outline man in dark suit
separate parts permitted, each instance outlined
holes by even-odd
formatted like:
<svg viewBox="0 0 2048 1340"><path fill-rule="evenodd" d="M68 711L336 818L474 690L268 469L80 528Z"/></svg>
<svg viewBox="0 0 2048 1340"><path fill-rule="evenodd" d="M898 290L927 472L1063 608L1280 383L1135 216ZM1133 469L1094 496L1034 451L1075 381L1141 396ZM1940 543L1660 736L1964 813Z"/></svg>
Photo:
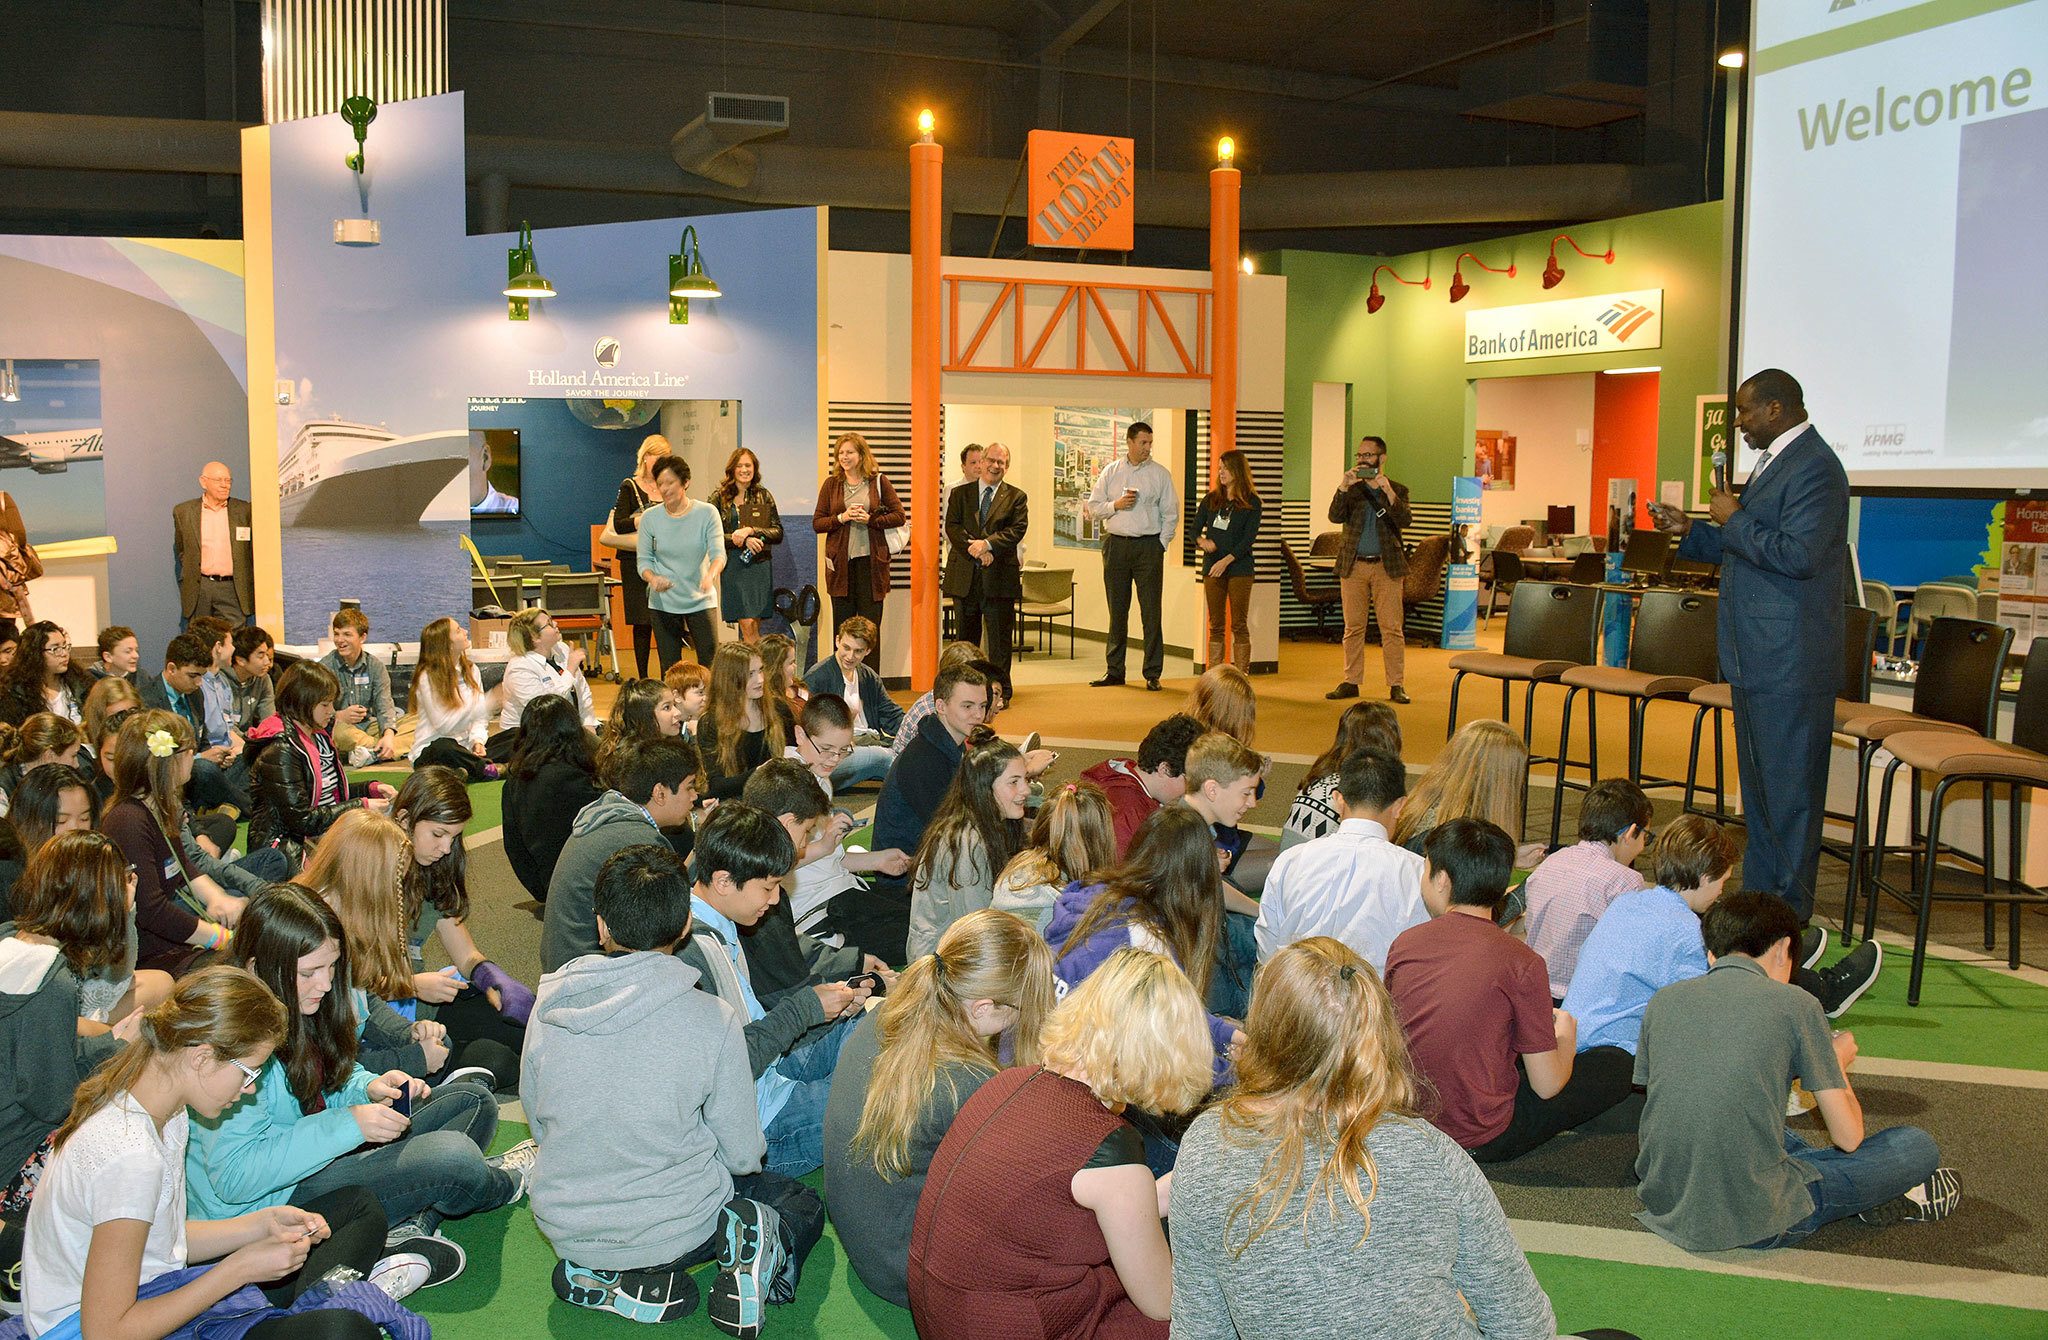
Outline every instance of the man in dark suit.
<svg viewBox="0 0 2048 1340"><path fill-rule="evenodd" d="M214 616L236 626L247 622L254 614L252 511L249 502L231 497L233 479L228 465L210 461L201 472L202 496L174 506L174 556L185 625L198 616Z"/></svg>
<svg viewBox="0 0 2048 1340"><path fill-rule="evenodd" d="M1841 461L1808 421L1800 383L1781 369L1766 369L1741 384L1736 397L1736 425L1758 458L1739 497L1719 478L1709 500L1712 524L1696 523L1676 508L1650 503L1657 527L1680 536L1679 556L1721 565L1717 621L1720 667L1733 692L1737 761L1748 832L1742 875L1743 888L1779 894L1806 923L1813 910L1835 702L1842 688L1848 484Z"/></svg>
<svg viewBox="0 0 2048 1340"><path fill-rule="evenodd" d="M991 443L982 450L979 475L956 486L949 495L944 521L949 553L941 587L957 604L960 640L980 643L986 622L988 660L996 667L1005 699L1011 698L1010 676L1016 605L1021 596L1021 565L1018 549L1028 529L1028 499L1023 491L1003 481L1010 455L1004 444Z"/></svg>

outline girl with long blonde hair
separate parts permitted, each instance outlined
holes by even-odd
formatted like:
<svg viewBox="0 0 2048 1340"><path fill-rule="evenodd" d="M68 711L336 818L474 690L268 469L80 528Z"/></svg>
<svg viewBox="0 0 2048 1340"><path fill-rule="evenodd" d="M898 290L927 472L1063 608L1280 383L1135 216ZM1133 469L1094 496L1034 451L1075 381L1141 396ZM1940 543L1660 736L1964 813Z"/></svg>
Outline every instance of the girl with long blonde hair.
<svg viewBox="0 0 2048 1340"><path fill-rule="evenodd" d="M986 908L963 917L944 933L936 950L905 967L880 1008L870 1012L843 1046L825 1115L826 1202L855 1272L870 1289L900 1306L908 1306L905 1272L910 1228L930 1160L955 1113L1004 1063L1029 1066L1039 1062L1039 1032L1054 1003L1050 953L1042 938L1014 917Z"/></svg>
<svg viewBox="0 0 2048 1340"><path fill-rule="evenodd" d="M1190 689L1183 711L1203 724L1206 730L1230 735L1248 748L1256 748L1257 718L1256 694L1247 673L1232 665L1213 663Z"/></svg>
<svg viewBox="0 0 2048 1340"><path fill-rule="evenodd" d="M647 602L647 587L636 563L640 514L660 503L654 472L655 465L673 453L668 438L656 432L644 439L637 450L635 472L621 481L608 524L599 542L626 556L614 560L621 587L626 620L631 628L638 677L645 678L649 675L649 657L652 646L652 621Z"/></svg>
<svg viewBox="0 0 2048 1340"><path fill-rule="evenodd" d="M761 648L742 643L723 643L714 655L706 709L699 723L698 742L707 780L705 791L710 798L722 800L738 798L751 771L770 758L780 758L793 731L786 704L768 692Z"/></svg>
<svg viewBox="0 0 2048 1340"><path fill-rule="evenodd" d="M472 781L497 778L500 769L486 759L486 748L491 715L490 701L468 656L470 642L466 629L454 618L442 617L422 629L418 661L412 682L410 707L419 717L409 758L414 767L436 765L458 768Z"/></svg>
<svg viewBox="0 0 2048 1340"><path fill-rule="evenodd" d="M1407 796L1391 837L1393 842L1419 854L1431 828L1454 818L1474 818L1489 821L1511 834L1519 834L1523 827L1521 799L1527 779L1528 749L1518 734L1501 721L1474 720L1461 728ZM1541 856L1524 848L1517 863L1531 865Z"/></svg>
<svg viewBox="0 0 2048 1340"><path fill-rule="evenodd" d="M993 889L992 906L1021 918L1042 929L1061 890L1094 871L1107 868L1115 859L1114 817L1104 790L1091 781L1070 781L1050 789L1034 818L1026 847L1013 858L1000 874Z"/></svg>
<svg viewBox="0 0 2048 1340"><path fill-rule="evenodd" d="M1422 1097L1392 1000L1371 965L1335 938L1313 937L1284 948L1258 970L1234 1088L1188 1128L1175 1167L1171 1221L1174 1326L1191 1334L1325 1333L1352 1336L1474 1335L1473 1316L1490 1336L1554 1336L1555 1320L1485 1179L1453 1141L1419 1116Z"/></svg>

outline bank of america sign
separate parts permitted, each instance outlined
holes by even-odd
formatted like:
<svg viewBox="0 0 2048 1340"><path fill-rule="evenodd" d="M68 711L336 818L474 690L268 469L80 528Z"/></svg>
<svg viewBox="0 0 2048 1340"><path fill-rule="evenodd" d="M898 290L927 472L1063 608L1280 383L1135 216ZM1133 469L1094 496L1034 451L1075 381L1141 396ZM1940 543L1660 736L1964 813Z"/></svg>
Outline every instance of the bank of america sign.
<svg viewBox="0 0 2048 1340"><path fill-rule="evenodd" d="M1465 315L1465 362L1472 363L1602 353L1636 352L1660 347L1663 303L1661 288L1467 311Z"/></svg>

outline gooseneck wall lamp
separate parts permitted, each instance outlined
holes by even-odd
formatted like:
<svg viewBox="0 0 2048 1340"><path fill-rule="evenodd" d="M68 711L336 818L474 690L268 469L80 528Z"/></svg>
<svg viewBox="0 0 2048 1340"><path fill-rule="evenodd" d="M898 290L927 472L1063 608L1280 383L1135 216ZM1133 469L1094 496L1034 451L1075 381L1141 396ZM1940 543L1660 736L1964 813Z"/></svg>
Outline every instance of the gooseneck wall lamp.
<svg viewBox="0 0 2048 1340"><path fill-rule="evenodd" d="M1454 265L1454 276L1449 291L1449 301L1454 304L1462 300L1471 291L1462 274L1462 262L1468 258L1481 269L1491 273L1503 274L1510 278L1516 277L1517 269L1513 263L1504 268L1488 265L1468 250L1460 255Z"/></svg>
<svg viewBox="0 0 2048 1340"><path fill-rule="evenodd" d="M522 220L518 244L508 250L508 282L503 291L508 300L508 320L520 321L528 320L530 299L554 297L557 292L550 282L538 271L530 225Z"/></svg>
<svg viewBox="0 0 2048 1340"><path fill-rule="evenodd" d="M686 226L682 233L678 253L669 255L669 320L671 324L687 324L689 320L689 301L693 298L704 299L721 297L721 289L705 272L700 247L693 226Z"/></svg>
<svg viewBox="0 0 2048 1340"><path fill-rule="evenodd" d="M1419 280L1410 280L1402 277L1390 265L1380 264L1375 269L1366 303L1368 314L1377 313L1386 301L1377 284L1378 275L1383 272L1396 282L1404 285L1421 287L1427 292L1431 287L1431 279L1427 276Z"/></svg>
<svg viewBox="0 0 2048 1340"><path fill-rule="evenodd" d="M1566 243L1583 258L1599 260L1609 265L1614 264L1615 254L1611 247L1604 253L1591 253L1580 247L1569 234L1556 236L1550 245L1548 261L1541 277L1542 287L1547 290L1556 287L1566 273L1557 261L1556 247L1559 242Z"/></svg>

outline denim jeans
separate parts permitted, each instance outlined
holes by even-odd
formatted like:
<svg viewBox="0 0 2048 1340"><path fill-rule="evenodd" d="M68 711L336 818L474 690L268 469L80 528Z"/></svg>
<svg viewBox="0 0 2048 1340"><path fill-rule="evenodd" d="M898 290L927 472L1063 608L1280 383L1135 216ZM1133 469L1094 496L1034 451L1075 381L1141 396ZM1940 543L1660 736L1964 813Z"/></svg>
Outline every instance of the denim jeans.
<svg viewBox="0 0 2048 1340"><path fill-rule="evenodd" d="M1233 912L1224 912L1224 933L1219 939L1217 962L1212 970L1206 1005L1211 1013L1230 1019L1243 1020L1248 1009L1253 972L1258 960L1254 918Z"/></svg>
<svg viewBox="0 0 2048 1340"><path fill-rule="evenodd" d="M238 868L269 882L275 883L287 880L292 872L290 858L279 848L271 846L257 848L233 863Z"/></svg>
<svg viewBox="0 0 2048 1340"><path fill-rule="evenodd" d="M1794 1160L1818 1170L1820 1179L1807 1185L1815 1206L1811 1214L1773 1238L1752 1245L1763 1248L1793 1245L1805 1239L1823 1225L1884 1204L1927 1180L1939 1165L1939 1151L1932 1137L1917 1127L1899 1126L1869 1134L1854 1152L1812 1146L1789 1128L1784 1133L1785 1150Z"/></svg>
<svg viewBox="0 0 2048 1340"><path fill-rule="evenodd" d="M212 808L223 805L232 805L243 817L250 813L252 806L248 788L249 782L247 766L237 761L238 766L224 767L208 759L194 758L189 794L197 808Z"/></svg>
<svg viewBox="0 0 2048 1340"><path fill-rule="evenodd" d="M775 1063L776 1072L795 1083L783 1107L766 1127L766 1170L792 1177L801 1177L817 1170L823 1163L823 1122L831 1081L843 1043L860 1021L856 1018L843 1019L815 1040L785 1055Z"/></svg>
<svg viewBox="0 0 2048 1340"><path fill-rule="evenodd" d="M289 1198L298 1205L342 1186L363 1186L377 1195L393 1225L427 1210L454 1217L503 1205L516 1186L511 1175L487 1165L484 1154L497 1130L498 1110L495 1098L483 1081L464 1079L438 1089L413 1111L411 1127L403 1137L390 1143L364 1147L336 1159L301 1182Z"/></svg>
<svg viewBox="0 0 2048 1340"><path fill-rule="evenodd" d="M853 785L870 781L879 781L885 778L894 759L894 753L888 745L862 745L854 747L852 754L835 768L830 778L835 791Z"/></svg>

